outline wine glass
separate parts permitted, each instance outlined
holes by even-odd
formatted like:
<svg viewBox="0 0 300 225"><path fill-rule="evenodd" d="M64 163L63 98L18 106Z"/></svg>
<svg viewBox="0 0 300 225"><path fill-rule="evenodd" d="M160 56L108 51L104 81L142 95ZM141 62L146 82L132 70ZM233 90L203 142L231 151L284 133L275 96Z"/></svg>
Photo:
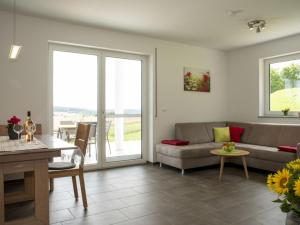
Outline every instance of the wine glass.
<svg viewBox="0 0 300 225"><path fill-rule="evenodd" d="M33 137L33 136L36 131L36 125L33 123L31 123L26 126L26 132L31 136L29 137ZM30 142L32 141L31 139Z"/></svg>
<svg viewBox="0 0 300 225"><path fill-rule="evenodd" d="M16 134L17 132L18 138L18 140L20 140L20 136L23 131L24 127L22 125L18 124L14 124L13 126L13 130Z"/></svg>

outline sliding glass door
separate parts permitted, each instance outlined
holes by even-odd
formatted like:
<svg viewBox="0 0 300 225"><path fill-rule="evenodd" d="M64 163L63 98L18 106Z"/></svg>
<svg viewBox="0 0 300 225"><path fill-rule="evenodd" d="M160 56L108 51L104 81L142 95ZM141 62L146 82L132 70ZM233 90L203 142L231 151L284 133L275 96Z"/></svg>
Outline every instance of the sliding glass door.
<svg viewBox="0 0 300 225"><path fill-rule="evenodd" d="M91 130L85 160L85 164L97 164L98 160L97 140L96 135L98 116L98 93L98 56L81 49L72 49L65 47L60 47L52 51L53 91L53 134L57 137L73 144L75 137L77 124L82 122L91 124ZM63 160L69 160L72 154L72 151L63 151L62 156Z"/></svg>
<svg viewBox="0 0 300 225"><path fill-rule="evenodd" d="M132 54L127 54L87 48L53 44L50 47L50 67L52 83L52 100L53 104L50 110L52 112L50 120L53 128L53 135L71 143L74 141L77 123L82 122L91 124L91 129L86 157L86 164L91 168L99 168L130 164L145 161L145 139L146 125L144 113L141 113L145 111L146 93L144 81L146 61L144 56ZM67 160L71 157L72 152L64 152L62 157Z"/></svg>
<svg viewBox="0 0 300 225"><path fill-rule="evenodd" d="M142 159L142 60L138 59L119 58L108 56L104 58L105 66L105 121L106 127L105 150L105 162L111 162L138 159Z"/></svg>

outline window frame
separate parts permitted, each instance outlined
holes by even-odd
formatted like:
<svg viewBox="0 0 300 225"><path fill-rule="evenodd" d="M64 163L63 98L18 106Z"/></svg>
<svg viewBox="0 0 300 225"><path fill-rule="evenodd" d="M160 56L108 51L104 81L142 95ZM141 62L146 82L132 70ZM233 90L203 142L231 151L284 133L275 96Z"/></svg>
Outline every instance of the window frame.
<svg viewBox="0 0 300 225"><path fill-rule="evenodd" d="M283 62L295 60L300 60L300 50L299 52L295 52L282 55L265 58L262 59L260 64L262 68L260 70L262 74L260 81L263 85L260 85L260 89L262 89L260 97L260 116L266 116L283 117L283 115L281 111L271 111L270 108L270 90L271 86L270 73L270 66L271 64ZM290 111L289 113L289 117L297 117L299 111Z"/></svg>

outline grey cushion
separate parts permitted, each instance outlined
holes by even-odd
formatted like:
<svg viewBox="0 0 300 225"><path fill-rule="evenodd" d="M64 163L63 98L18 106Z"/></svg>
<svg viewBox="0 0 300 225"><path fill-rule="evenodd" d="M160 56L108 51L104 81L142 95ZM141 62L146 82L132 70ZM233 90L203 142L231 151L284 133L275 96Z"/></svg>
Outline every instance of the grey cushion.
<svg viewBox="0 0 300 225"><path fill-rule="evenodd" d="M52 163L48 163L48 169L53 170L61 170L75 168L76 166L76 164L75 163L67 162L50 162Z"/></svg>
<svg viewBox="0 0 300 225"><path fill-rule="evenodd" d="M282 126L281 125L265 124L252 124L252 128L247 141L244 143L247 143L257 145L268 146L277 147L278 145L278 141Z"/></svg>
<svg viewBox="0 0 300 225"><path fill-rule="evenodd" d="M197 144L182 146L177 146L162 144L157 144L156 147L156 151L161 154L174 157L181 158L193 158L204 157L213 156L210 154L210 150L220 148L222 145L222 143L218 143L210 142L212 143L207 143Z"/></svg>
<svg viewBox="0 0 300 225"><path fill-rule="evenodd" d="M278 145L285 145L296 146L300 141L300 126L294 125L285 125L283 126L282 126L278 141Z"/></svg>
<svg viewBox="0 0 300 225"><path fill-rule="evenodd" d="M273 161L277 162L286 163L296 159L296 153L283 152L279 151L278 150L276 147L271 147L256 145L249 144L237 143L236 146L239 150L240 149L246 150L250 152L250 154L248 157L261 159L264 160Z"/></svg>
<svg viewBox="0 0 300 225"><path fill-rule="evenodd" d="M175 138L181 140L185 140L190 142L190 144L194 144L205 143L212 141L211 140L207 132L207 130L205 124L206 123L178 123L176 124L175 125Z"/></svg>

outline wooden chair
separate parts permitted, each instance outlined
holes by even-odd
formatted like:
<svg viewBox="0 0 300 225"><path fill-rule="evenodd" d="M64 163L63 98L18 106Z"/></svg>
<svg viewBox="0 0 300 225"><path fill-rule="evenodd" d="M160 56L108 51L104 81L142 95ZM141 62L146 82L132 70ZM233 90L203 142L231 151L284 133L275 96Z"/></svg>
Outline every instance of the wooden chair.
<svg viewBox="0 0 300 225"><path fill-rule="evenodd" d="M82 197L84 208L88 208L85 186L83 173L84 159L89 138L90 124L78 123L77 129L76 133L75 144L78 148L78 149L74 151L73 156L72 154L71 162L50 162L48 168L49 168L50 190L52 192L54 188L53 181L54 178L66 177L70 176L72 178L74 193L75 198L78 199L78 192L77 187L76 176L79 176L79 178L81 189Z"/></svg>

